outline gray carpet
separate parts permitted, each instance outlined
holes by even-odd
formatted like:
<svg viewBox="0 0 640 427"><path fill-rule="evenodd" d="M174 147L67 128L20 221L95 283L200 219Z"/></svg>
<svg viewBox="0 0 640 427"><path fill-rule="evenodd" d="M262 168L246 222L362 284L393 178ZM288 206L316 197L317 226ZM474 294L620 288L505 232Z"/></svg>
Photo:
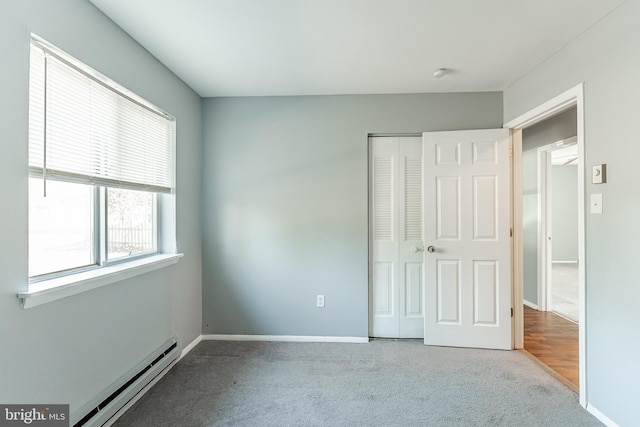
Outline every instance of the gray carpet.
<svg viewBox="0 0 640 427"><path fill-rule="evenodd" d="M203 341L182 360L117 422L117 426L447 426L600 426L599 422L579 406L576 395L519 352L428 347L417 341L375 340L367 344L238 342Z"/></svg>

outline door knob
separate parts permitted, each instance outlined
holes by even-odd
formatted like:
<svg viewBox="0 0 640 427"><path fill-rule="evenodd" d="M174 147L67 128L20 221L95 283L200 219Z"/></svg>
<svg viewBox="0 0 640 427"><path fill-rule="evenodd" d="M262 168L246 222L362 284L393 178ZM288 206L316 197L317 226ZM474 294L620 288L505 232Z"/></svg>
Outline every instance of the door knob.
<svg viewBox="0 0 640 427"><path fill-rule="evenodd" d="M434 246L428 246L427 251L430 253L434 253L436 249L435 248Z"/></svg>
<svg viewBox="0 0 640 427"><path fill-rule="evenodd" d="M419 248L415 246L411 248L411 250L413 253L417 253L419 251L424 251L424 249L423 248Z"/></svg>

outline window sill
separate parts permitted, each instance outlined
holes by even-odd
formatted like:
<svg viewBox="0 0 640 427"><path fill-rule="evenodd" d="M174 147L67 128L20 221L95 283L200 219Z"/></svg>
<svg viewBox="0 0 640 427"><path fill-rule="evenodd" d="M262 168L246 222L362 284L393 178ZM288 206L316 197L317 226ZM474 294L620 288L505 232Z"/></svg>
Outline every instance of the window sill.
<svg viewBox="0 0 640 427"><path fill-rule="evenodd" d="M51 302L74 295L127 279L177 263L184 254L161 254L115 265L31 284L28 291L18 293L17 297L22 300L22 308L27 309Z"/></svg>

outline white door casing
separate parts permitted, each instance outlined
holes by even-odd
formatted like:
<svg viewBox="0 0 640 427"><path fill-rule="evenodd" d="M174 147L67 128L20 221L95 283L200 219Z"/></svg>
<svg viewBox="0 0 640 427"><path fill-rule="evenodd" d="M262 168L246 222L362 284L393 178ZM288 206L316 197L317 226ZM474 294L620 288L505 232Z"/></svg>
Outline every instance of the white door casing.
<svg viewBox="0 0 640 427"><path fill-rule="evenodd" d="M522 291L523 286L522 269L523 260L522 255L522 175L522 130L564 111L572 106L576 105L577 113L578 177L578 248L579 302L580 306L579 323L579 402L581 406L587 408L587 392L589 385L586 374L588 362L586 358L586 329L585 290L586 277L585 256L585 168L584 162L585 140L584 105L584 83L580 83L564 92L504 124L505 129L512 129L514 157L514 191L512 195L514 202L514 238L519 243L513 247L516 252L513 260L515 284L514 288L515 304L514 308L515 326L514 344L515 348L523 348L524 341Z"/></svg>
<svg viewBox="0 0 640 427"><path fill-rule="evenodd" d="M424 325L423 314L424 289L423 282L422 207L422 142L420 137L370 137L370 144L370 308L370 335L376 337L401 338L422 338Z"/></svg>
<svg viewBox="0 0 640 427"><path fill-rule="evenodd" d="M507 129L423 133L424 170L424 242L427 247L434 247L434 252L425 254L425 344L448 346L505 349L512 349L511 316L510 238L510 194L509 133Z"/></svg>

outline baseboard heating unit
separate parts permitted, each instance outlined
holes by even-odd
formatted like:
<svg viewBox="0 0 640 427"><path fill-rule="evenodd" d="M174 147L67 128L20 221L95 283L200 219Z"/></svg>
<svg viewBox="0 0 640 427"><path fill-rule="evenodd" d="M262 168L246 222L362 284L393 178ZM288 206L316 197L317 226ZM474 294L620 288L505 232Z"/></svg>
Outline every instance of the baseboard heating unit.
<svg viewBox="0 0 640 427"><path fill-rule="evenodd" d="M172 365L180 356L176 338L172 338L160 347L118 380L97 397L88 403L75 413L71 415L71 424L75 427L96 427L104 425L148 385Z"/></svg>

